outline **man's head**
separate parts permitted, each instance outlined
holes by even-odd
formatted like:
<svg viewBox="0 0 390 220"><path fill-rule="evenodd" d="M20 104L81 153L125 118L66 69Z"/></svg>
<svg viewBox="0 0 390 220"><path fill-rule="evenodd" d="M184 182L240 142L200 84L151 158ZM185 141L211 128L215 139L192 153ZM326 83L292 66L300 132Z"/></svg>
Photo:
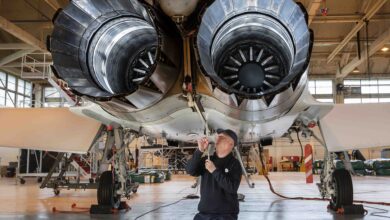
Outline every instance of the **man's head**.
<svg viewBox="0 0 390 220"><path fill-rule="evenodd" d="M216 147L216 151L219 156L224 156L228 155L237 144L238 140L236 133L234 131L227 129L226 130L222 129L217 129Z"/></svg>

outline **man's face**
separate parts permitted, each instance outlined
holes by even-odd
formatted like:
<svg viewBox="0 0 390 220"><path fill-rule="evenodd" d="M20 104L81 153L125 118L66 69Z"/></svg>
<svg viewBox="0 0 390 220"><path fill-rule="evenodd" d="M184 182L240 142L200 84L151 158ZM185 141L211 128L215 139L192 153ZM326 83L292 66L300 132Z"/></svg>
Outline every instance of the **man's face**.
<svg viewBox="0 0 390 220"><path fill-rule="evenodd" d="M216 139L216 150L217 152L226 153L230 153L232 150L234 146L234 140L229 136L224 133L219 133L221 134L217 134Z"/></svg>

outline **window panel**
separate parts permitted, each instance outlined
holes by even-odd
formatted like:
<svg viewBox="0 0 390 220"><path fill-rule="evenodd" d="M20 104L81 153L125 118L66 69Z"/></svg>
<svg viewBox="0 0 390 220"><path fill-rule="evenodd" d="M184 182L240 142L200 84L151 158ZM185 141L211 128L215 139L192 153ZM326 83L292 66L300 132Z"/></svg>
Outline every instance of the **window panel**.
<svg viewBox="0 0 390 220"><path fill-rule="evenodd" d="M351 85L361 85L360 80L344 80L344 85L350 86Z"/></svg>
<svg viewBox="0 0 390 220"><path fill-rule="evenodd" d="M0 72L0 86L1 88L5 88L6 86L6 73L2 72Z"/></svg>
<svg viewBox="0 0 390 220"><path fill-rule="evenodd" d="M347 104L357 104L362 102L361 98L346 98L345 100L344 98L344 103Z"/></svg>
<svg viewBox="0 0 390 220"><path fill-rule="evenodd" d="M373 85L369 86L361 86L361 93L364 94L377 94L378 92L378 86L374 85L376 86L372 86Z"/></svg>
<svg viewBox="0 0 390 220"><path fill-rule="evenodd" d="M60 94L55 88L51 87L46 87L45 90L45 98L59 98L61 97Z"/></svg>
<svg viewBox="0 0 390 220"><path fill-rule="evenodd" d="M52 108L60 107L61 105L61 103L57 102L46 102L44 105L45 107Z"/></svg>
<svg viewBox="0 0 390 220"><path fill-rule="evenodd" d="M32 104L31 102L31 98L30 97L26 97L24 103L24 107L26 108L30 108Z"/></svg>
<svg viewBox="0 0 390 220"><path fill-rule="evenodd" d="M5 105L5 90L1 89L0 90L0 107L4 107Z"/></svg>
<svg viewBox="0 0 390 220"><path fill-rule="evenodd" d="M329 88L318 88L317 86L316 90L316 94L332 94L333 89L331 87Z"/></svg>
<svg viewBox="0 0 390 220"><path fill-rule="evenodd" d="M15 93L11 92L6 92L6 107L15 107Z"/></svg>
<svg viewBox="0 0 390 220"><path fill-rule="evenodd" d="M380 98L379 101L381 103L390 103L390 98Z"/></svg>
<svg viewBox="0 0 390 220"><path fill-rule="evenodd" d="M378 80L361 80L361 85L377 85L378 84Z"/></svg>
<svg viewBox="0 0 390 220"><path fill-rule="evenodd" d="M16 89L16 77L12 76L13 75L8 75L7 85L7 89L13 91L17 90Z"/></svg>
<svg viewBox="0 0 390 220"><path fill-rule="evenodd" d="M24 89L25 85L25 81L21 79L18 79L18 85L17 92L20 94L24 94L24 93L25 87Z"/></svg>
<svg viewBox="0 0 390 220"><path fill-rule="evenodd" d="M381 85L390 85L390 80L384 79L386 80L378 80L378 84Z"/></svg>
<svg viewBox="0 0 390 220"><path fill-rule="evenodd" d="M312 80L314 81L309 81L309 90L312 95L322 95L326 94L330 95L333 94L333 82L330 80Z"/></svg>
<svg viewBox="0 0 390 220"><path fill-rule="evenodd" d="M362 98L362 103L378 103L379 101L379 99L377 98Z"/></svg>
<svg viewBox="0 0 390 220"><path fill-rule="evenodd" d="M332 99L315 99L318 101L324 103L334 103L334 100Z"/></svg>
<svg viewBox="0 0 390 220"><path fill-rule="evenodd" d="M24 96L20 95L17 95L17 107L22 107L20 108L24 107Z"/></svg>
<svg viewBox="0 0 390 220"><path fill-rule="evenodd" d="M26 82L25 85L25 95L31 97L32 90L32 86L30 82Z"/></svg>
<svg viewBox="0 0 390 220"><path fill-rule="evenodd" d="M382 94L390 94L390 85L381 85L383 86L379 86L379 93Z"/></svg>

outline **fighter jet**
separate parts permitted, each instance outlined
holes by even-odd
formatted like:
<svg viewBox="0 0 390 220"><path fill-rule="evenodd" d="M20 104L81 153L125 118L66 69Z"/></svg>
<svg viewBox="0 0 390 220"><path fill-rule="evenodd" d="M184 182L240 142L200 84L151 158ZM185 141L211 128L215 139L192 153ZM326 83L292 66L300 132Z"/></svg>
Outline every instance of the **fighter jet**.
<svg viewBox="0 0 390 220"><path fill-rule="evenodd" d="M0 119L10 126L2 129L0 141L2 146L25 148L29 146L52 151L86 152L101 124L111 126L118 131L118 138L129 132L184 142L192 142L201 137L212 135L218 127L237 131L241 144L261 143L262 140L283 137L292 126L298 127L303 134L317 137L326 149L325 167L319 186L323 197L330 197L335 208L352 202L352 182L344 181L352 178L348 172L336 173L333 163L335 151L390 145L390 136L386 133L390 124L390 104L340 105L318 103L308 92L308 70L314 38L313 33L308 27L308 14L302 5L292 0L102 0L73 0L53 17L54 29L48 41L48 48L52 54L54 63L52 69L57 78L66 82L71 92L81 98L76 105L67 109L55 109L1 110ZM128 196L125 169L119 157L109 176L113 181L110 193L98 192L99 203L117 206L118 196ZM15 125L14 120L25 121L28 125L22 127Z"/></svg>

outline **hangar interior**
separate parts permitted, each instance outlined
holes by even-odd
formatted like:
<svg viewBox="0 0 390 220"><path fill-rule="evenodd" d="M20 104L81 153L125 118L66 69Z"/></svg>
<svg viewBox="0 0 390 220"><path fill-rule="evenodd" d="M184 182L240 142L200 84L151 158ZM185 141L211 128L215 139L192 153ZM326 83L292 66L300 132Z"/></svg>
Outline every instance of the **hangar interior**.
<svg viewBox="0 0 390 220"><path fill-rule="evenodd" d="M116 137L110 126L102 126L87 154L39 150L40 146L26 146L26 150L0 146L0 166L1 170L0 187L0 218L10 219L23 218L53 218L68 219L113 218L122 217L130 219L192 219L197 212L198 199L180 199L190 194L199 194L199 186L191 187L197 181L185 173L185 166L197 147L196 143L187 143L142 135L123 143L127 146L129 156L126 161L133 171L132 178L136 181L131 187L132 194L124 199L132 207L130 211L101 216L89 214L89 207L97 202L96 189L99 183L96 179L105 146ZM308 91L318 102L348 105L383 103L390 103L390 2L386 0L300 0L308 15L308 26L315 33L308 71ZM48 36L52 35L55 26L52 21L59 9L67 7L69 0L0 0L0 105L1 109L66 108L82 103L81 98L70 91L67 83L52 72L53 57L48 48ZM275 190L289 197L320 197L315 183L320 181L320 176L326 151L319 140L313 137L306 137L292 128L282 138L274 138L270 146L264 146L262 154L255 145L243 146L240 151L244 167L255 187L251 187L243 176L238 192L246 197L240 204L239 219L345 219L342 215L326 211L327 201L313 201L281 199L272 193L263 174L269 175ZM373 139L373 145L362 149L340 152L334 166L344 168L342 161L347 157L353 169L355 199L389 203L390 146L375 146ZM372 219L390 218L390 207L376 204L366 207L368 214L363 218ZM305 147L311 145L314 183L308 185L305 181L308 170L305 166ZM201 3L207 0L145 0L145 4L165 1L166 5ZM27 121L16 121L18 126L36 126ZM48 132L46 128L34 127L42 134ZM4 123L2 130L6 130L9 125ZM262 159L265 164L259 163L259 155ZM12 139L24 139L16 135ZM61 179L54 175L62 175ZM180 19L180 15L173 18Z"/></svg>

